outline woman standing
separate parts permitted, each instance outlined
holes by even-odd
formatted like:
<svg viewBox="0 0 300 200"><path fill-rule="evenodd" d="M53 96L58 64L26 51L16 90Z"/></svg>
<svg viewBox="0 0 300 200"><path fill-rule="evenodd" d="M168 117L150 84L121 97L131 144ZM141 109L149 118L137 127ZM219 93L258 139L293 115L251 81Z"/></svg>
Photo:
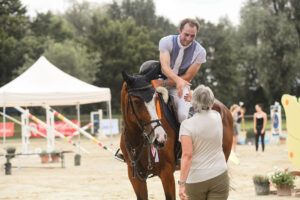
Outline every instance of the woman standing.
<svg viewBox="0 0 300 200"><path fill-rule="evenodd" d="M233 137L232 148L234 152L235 153L236 153L236 149L239 131L238 128L239 128L238 125L238 116L239 106L236 104L235 104L231 106L230 110L232 114L233 118L233 123L234 121L233 128L234 126L233 133Z"/></svg>
<svg viewBox="0 0 300 200"><path fill-rule="evenodd" d="M258 148L259 144L258 145L259 139L259 137L261 137L262 151L263 152L264 152L265 146L264 142L265 130L267 119L267 115L262 109L262 105L260 104L256 104L255 107L256 112L254 114L254 128L255 138L256 152L258 152Z"/></svg>
<svg viewBox="0 0 300 200"><path fill-rule="evenodd" d="M182 149L180 180L178 181L179 187L179 195L181 200L213 200L211 199L225 200L228 198L229 190L229 180L227 172L227 166L224 154L222 148L223 128L221 116L217 111L211 110L214 102L214 96L210 88L200 84L194 91L191 101L195 113L192 117L183 121L180 128L179 140L181 141Z"/></svg>

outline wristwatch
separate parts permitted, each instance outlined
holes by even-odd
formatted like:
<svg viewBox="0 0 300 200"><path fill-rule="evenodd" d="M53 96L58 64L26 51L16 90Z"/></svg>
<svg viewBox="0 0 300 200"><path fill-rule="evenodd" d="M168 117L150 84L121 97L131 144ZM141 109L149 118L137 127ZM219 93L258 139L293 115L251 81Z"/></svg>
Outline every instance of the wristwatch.
<svg viewBox="0 0 300 200"><path fill-rule="evenodd" d="M165 80L163 80L163 87L166 87L167 85L167 81Z"/></svg>
<svg viewBox="0 0 300 200"><path fill-rule="evenodd" d="M187 184L185 183L187 182L178 180L178 184L181 185Z"/></svg>

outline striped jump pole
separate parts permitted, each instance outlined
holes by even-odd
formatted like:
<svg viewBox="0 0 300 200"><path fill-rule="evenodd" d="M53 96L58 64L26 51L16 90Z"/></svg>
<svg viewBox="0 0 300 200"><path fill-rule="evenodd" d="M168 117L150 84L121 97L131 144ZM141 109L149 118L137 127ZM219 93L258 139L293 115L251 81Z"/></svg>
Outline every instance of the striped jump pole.
<svg viewBox="0 0 300 200"><path fill-rule="evenodd" d="M56 130L53 131L58 135L58 136L62 138L67 142L72 145L76 147L79 147L75 142L70 139L69 139L61 133ZM49 126L44 122L33 115L29 113L29 118L32 119L32 120L46 128ZM25 110L22 108L18 106L14 108L16 109L22 113L25 113ZM80 147L81 150L86 153L91 153L82 147Z"/></svg>
<svg viewBox="0 0 300 200"><path fill-rule="evenodd" d="M26 125L20 121L19 121L16 119L10 116L5 114L2 112L0 112L1 115L4 116L14 122L22 126L26 126L26 128L27 128L33 132L35 132L41 136L45 138L47 137L46 135L39 131L34 128L31 127Z"/></svg>
<svg viewBox="0 0 300 200"><path fill-rule="evenodd" d="M49 106L45 106L47 105L43 106L45 109L49 109L51 113L52 111L56 117L70 125L74 128L78 129L80 133L81 133L85 136L90 139L94 142L97 143L98 146L103 148L104 149L110 151L114 156L115 154L115 152L111 149L108 147L103 145L103 143L98 140L98 139L94 137L90 134L84 130L83 130L71 121L69 120L61 114L56 111Z"/></svg>
<svg viewBox="0 0 300 200"><path fill-rule="evenodd" d="M90 128L92 125L92 123L88 123L88 124L84 126L80 129L85 130L86 130ZM72 136L68 136L69 139L73 138L73 137L78 135L79 133L79 131L75 131Z"/></svg>

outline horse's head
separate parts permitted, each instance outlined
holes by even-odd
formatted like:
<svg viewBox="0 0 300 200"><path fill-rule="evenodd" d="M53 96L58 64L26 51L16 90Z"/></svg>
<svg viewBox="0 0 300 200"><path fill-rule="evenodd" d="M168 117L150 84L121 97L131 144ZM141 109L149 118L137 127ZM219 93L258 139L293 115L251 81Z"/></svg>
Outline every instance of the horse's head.
<svg viewBox="0 0 300 200"><path fill-rule="evenodd" d="M123 114L124 122L133 124L136 128L140 129L144 138L150 143L157 147L161 148L165 146L167 139L166 133L161 124L161 119L160 107L158 99L159 98L154 88L151 83L152 78L156 72L156 69L153 69L146 74L141 76L130 76L123 72L122 71L123 78L125 82L123 87L121 96L122 102L122 110Z"/></svg>

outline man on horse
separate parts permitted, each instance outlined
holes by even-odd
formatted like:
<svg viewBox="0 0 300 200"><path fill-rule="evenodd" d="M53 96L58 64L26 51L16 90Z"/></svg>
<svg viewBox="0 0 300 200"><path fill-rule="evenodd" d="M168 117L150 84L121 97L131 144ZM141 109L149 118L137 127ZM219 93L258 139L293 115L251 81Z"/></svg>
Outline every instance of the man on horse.
<svg viewBox="0 0 300 200"><path fill-rule="evenodd" d="M163 74L168 78L164 80L155 80L154 82L156 86L163 86L167 88L169 92L169 94L173 97L175 106L175 111L177 114L177 118L180 123L187 118L189 109L190 107L190 103L185 101L184 96L189 93L189 88L191 85L190 81L191 81L199 70L202 63L206 63L206 51L195 39L200 27L199 23L194 19L187 18L182 20L179 27L179 35L170 35L162 38L159 43L160 59L161 67Z"/></svg>

